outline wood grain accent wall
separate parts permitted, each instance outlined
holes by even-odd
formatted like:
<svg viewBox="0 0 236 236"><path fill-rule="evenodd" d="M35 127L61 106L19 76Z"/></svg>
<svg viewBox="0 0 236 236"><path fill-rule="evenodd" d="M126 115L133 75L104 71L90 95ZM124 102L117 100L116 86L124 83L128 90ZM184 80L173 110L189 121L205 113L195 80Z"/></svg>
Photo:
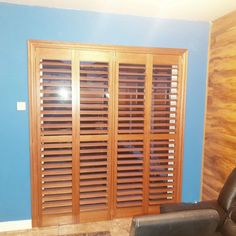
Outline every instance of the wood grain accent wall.
<svg viewBox="0 0 236 236"><path fill-rule="evenodd" d="M202 199L205 200L213 199L217 198L219 192L227 177L231 171L236 165L236 11L235 11L213 22L211 33L209 71L207 105L205 129L204 161L203 170L202 195Z"/></svg>

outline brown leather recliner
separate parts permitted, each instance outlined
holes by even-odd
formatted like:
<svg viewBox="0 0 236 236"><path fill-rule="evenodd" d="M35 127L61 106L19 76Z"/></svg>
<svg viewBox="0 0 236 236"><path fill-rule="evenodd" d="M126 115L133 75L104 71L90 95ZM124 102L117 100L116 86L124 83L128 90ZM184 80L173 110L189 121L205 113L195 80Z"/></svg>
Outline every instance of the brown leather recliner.
<svg viewBox="0 0 236 236"><path fill-rule="evenodd" d="M227 179L221 191L217 200L213 201L203 201L195 204L191 203L167 204L160 207L161 214L157 215L151 215L147 216L135 217L132 222L130 236L202 236L236 236L236 167Z"/></svg>

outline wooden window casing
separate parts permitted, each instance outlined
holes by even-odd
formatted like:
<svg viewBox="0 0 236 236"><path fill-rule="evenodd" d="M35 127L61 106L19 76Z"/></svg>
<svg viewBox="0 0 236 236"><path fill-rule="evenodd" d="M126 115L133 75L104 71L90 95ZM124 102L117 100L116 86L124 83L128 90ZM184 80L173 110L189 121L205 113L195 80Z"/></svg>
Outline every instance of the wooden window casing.
<svg viewBox="0 0 236 236"><path fill-rule="evenodd" d="M183 142L185 103L185 93L187 58L187 49L167 49L132 47L101 46L41 41L29 41L29 86L30 120L31 173L32 191L32 214L33 226L44 226L94 221L152 213L158 213L160 204L179 202L181 197Z"/></svg>

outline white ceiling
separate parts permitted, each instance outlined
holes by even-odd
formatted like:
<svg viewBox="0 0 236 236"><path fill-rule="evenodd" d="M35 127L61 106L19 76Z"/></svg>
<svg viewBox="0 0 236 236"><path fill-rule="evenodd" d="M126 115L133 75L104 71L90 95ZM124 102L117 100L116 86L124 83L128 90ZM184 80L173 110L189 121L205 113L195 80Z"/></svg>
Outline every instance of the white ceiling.
<svg viewBox="0 0 236 236"><path fill-rule="evenodd" d="M232 11L236 9L236 0L0 0L0 2L4 2L25 5L40 6L57 8L72 9L84 10L100 12L107 12L112 13L132 15L152 17L156 17L174 19L196 20L207 21L211 21Z"/></svg>

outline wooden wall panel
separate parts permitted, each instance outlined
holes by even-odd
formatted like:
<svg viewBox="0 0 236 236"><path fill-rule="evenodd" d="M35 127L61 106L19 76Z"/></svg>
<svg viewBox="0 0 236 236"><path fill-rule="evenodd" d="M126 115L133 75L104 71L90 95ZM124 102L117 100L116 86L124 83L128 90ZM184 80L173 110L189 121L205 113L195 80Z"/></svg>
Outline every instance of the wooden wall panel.
<svg viewBox="0 0 236 236"><path fill-rule="evenodd" d="M230 172L236 165L236 11L235 11L213 22L211 36L210 56L209 67L208 91L205 130L204 163L203 170L202 195L202 200L216 199L221 188Z"/></svg>

